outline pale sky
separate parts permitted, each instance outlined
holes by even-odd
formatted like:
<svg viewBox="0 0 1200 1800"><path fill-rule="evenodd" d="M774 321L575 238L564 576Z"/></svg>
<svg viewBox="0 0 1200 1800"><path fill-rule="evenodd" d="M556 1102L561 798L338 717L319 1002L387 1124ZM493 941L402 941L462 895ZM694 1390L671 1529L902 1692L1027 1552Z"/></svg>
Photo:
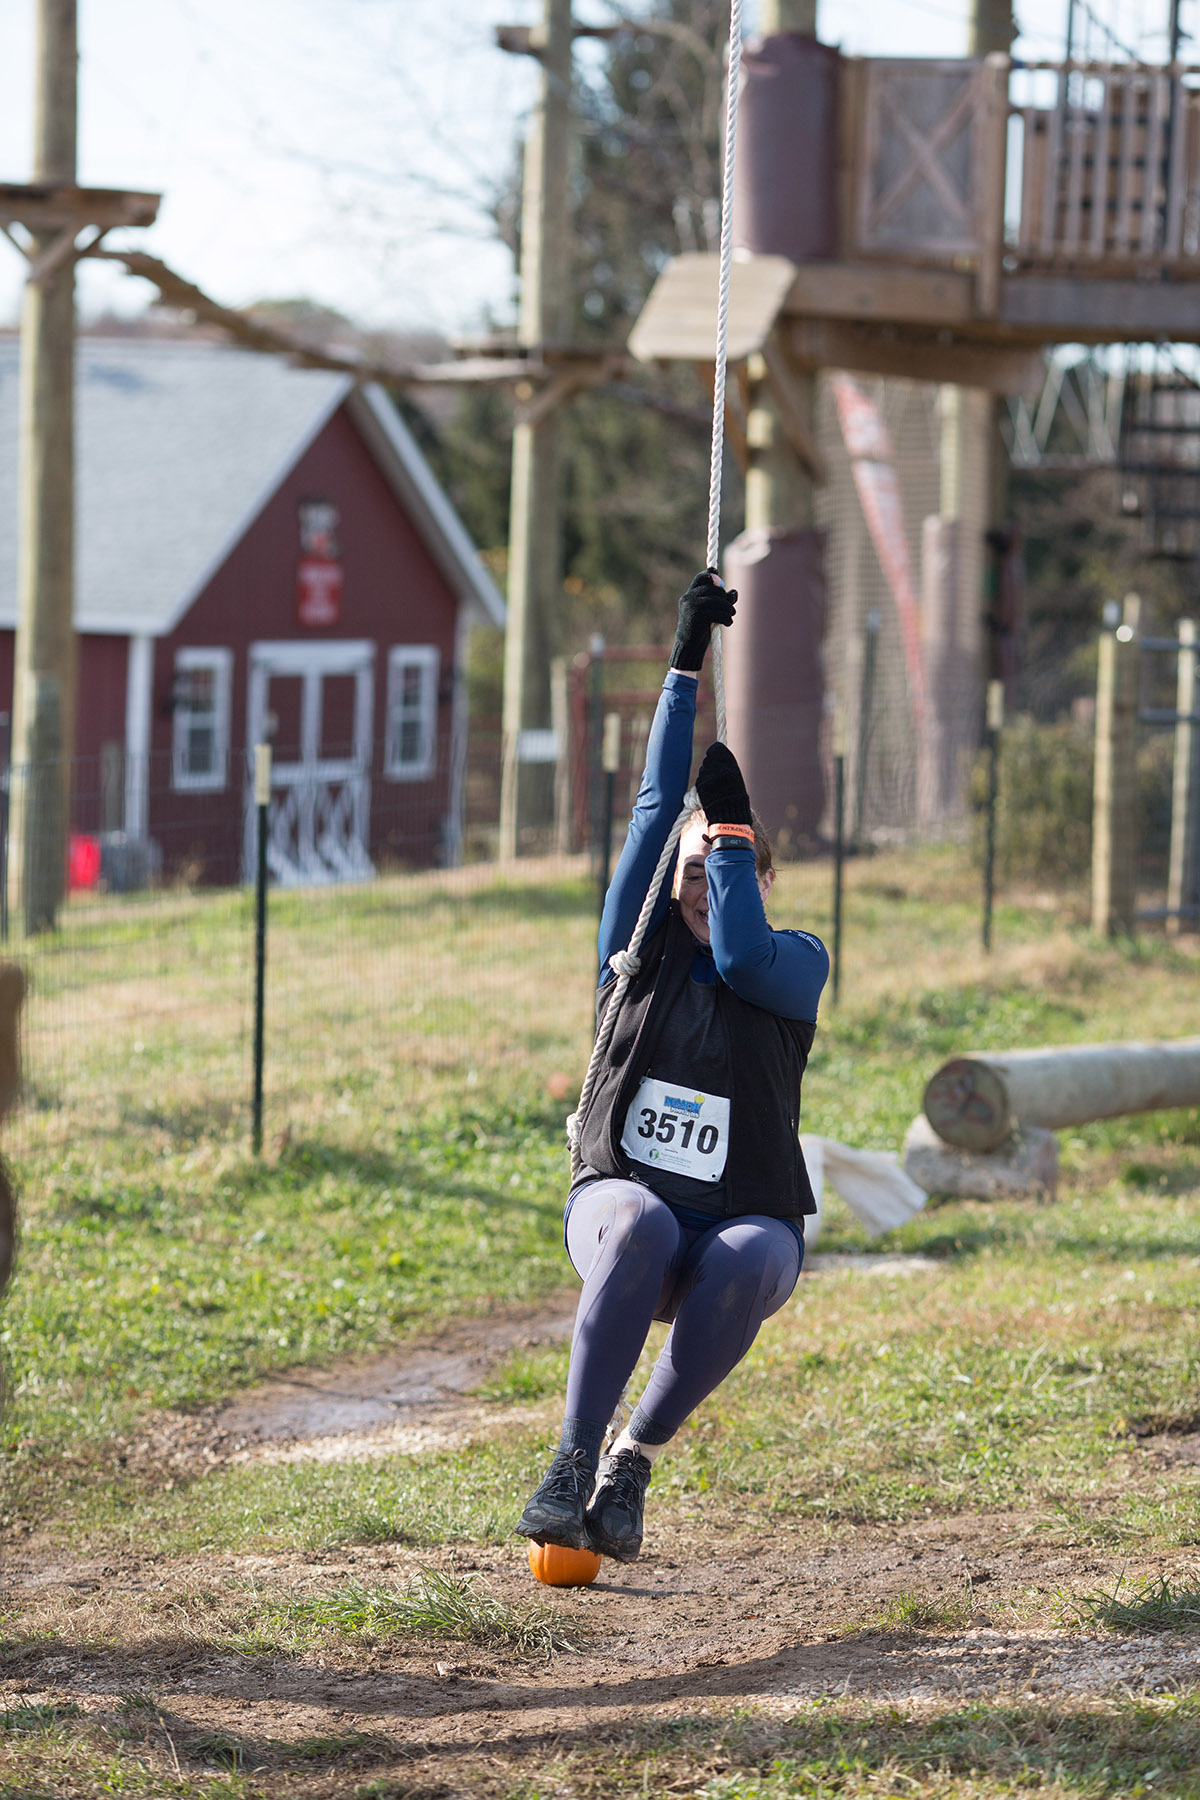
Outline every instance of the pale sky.
<svg viewBox="0 0 1200 1800"><path fill-rule="evenodd" d="M514 282L510 256L491 236L486 207L489 185L501 178L530 103L536 71L530 59L503 54L494 46L494 25L535 22L541 0L80 0L80 181L164 192L158 225L128 237L228 304L303 294L372 325L469 331L484 317L511 318ZM849 51L879 55L960 55L965 50L967 0L821 0L819 35ZM0 179L22 181L30 177L34 0L0 0ZM1167 0L1095 0L1092 9L1123 42L1153 59L1162 55ZM82 310L141 311L152 290L107 266L83 263L79 288ZM1027 29L1015 50L1026 57L1053 57L1062 51L1066 0L1020 0L1018 15ZM15 252L0 238L0 324L17 317L22 266ZM638 11L638 1L575 0L578 19L595 23ZM756 0L747 0L747 25L753 30Z"/></svg>

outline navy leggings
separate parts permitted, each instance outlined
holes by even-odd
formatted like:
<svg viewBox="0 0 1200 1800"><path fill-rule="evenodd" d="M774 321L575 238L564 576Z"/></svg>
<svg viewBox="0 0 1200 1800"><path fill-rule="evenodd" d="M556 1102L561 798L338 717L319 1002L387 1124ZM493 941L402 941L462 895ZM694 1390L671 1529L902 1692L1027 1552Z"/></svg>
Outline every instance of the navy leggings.
<svg viewBox="0 0 1200 1800"><path fill-rule="evenodd" d="M606 1177L580 1188L569 1209L566 1236L568 1254L583 1283L574 1331L565 1408L565 1417L607 1424L639 1358L652 1320L671 1321L671 1330L638 1406L641 1441L664 1443L748 1352L764 1319L779 1309L791 1295L800 1272L801 1252L795 1233L780 1221L763 1215L744 1215L698 1230L681 1225L667 1204L640 1182Z"/></svg>

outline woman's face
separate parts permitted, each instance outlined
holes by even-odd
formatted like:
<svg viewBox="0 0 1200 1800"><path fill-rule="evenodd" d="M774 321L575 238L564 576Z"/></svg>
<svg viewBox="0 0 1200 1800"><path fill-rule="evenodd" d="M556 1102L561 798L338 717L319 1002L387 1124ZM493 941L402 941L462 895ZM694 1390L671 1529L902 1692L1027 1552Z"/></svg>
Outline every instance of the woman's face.
<svg viewBox="0 0 1200 1800"><path fill-rule="evenodd" d="M685 923L698 941L706 945L710 943L708 888L706 870L706 860L711 848L705 833L707 828L703 821L695 820L685 828L680 840L674 891ZM774 870L758 877L759 890L765 903L774 879Z"/></svg>

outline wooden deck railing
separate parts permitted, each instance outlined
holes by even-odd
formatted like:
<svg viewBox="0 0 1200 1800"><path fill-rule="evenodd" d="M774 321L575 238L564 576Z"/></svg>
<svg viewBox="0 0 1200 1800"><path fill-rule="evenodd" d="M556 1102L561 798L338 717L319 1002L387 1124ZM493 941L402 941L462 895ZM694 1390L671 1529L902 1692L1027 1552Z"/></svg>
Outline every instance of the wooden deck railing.
<svg viewBox="0 0 1200 1800"><path fill-rule="evenodd" d="M1151 277L1162 273L1200 278L1200 68L1180 65L1014 64L994 56L976 60L866 59L844 63L842 101L845 154L845 251L852 257L941 264L976 272L978 312L994 314L1003 272L1061 269Z"/></svg>
<svg viewBox="0 0 1200 1800"><path fill-rule="evenodd" d="M1010 248L1021 263L1111 265L1115 271L1144 271L1194 262L1200 257L1200 92L1195 68L1130 65L1040 65L1057 76L1058 94L1052 106L1014 105L1011 112L1020 123L1019 206ZM1024 80L1038 71L1021 69L1013 75Z"/></svg>

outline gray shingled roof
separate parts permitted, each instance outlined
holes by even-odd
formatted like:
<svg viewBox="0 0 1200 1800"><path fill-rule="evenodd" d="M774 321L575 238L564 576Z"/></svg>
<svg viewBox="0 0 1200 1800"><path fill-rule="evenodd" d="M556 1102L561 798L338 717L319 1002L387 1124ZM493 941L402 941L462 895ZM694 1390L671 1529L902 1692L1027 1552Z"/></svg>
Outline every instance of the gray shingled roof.
<svg viewBox="0 0 1200 1800"><path fill-rule="evenodd" d="M81 631L160 634L171 631L337 407L353 392L352 380L338 373L295 368L276 358L206 343L84 337L77 345L76 624ZM353 395L352 413L452 586L478 617L501 624L504 604L400 417L379 389ZM15 625L18 408L18 339L0 335L0 627Z"/></svg>

